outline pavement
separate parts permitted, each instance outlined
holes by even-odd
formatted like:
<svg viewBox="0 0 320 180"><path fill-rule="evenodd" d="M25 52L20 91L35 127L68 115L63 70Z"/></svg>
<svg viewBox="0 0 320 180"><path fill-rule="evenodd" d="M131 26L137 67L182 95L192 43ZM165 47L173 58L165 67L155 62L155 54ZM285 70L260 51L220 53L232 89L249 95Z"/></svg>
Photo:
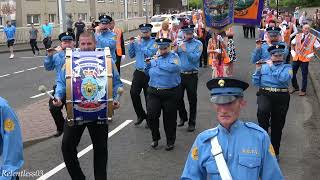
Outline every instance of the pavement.
<svg viewBox="0 0 320 180"><path fill-rule="evenodd" d="M127 59L122 63L121 76L125 86L125 92L120 101L121 107L115 114L114 121L109 124L109 136L108 143L109 149L108 172L108 179L115 180L148 180L152 179L161 180L179 179L188 153L195 138L202 131L213 127L218 124L214 113L208 100L209 94L205 84L211 77L211 68L201 68L199 73L198 96L198 107L196 131L192 133L186 133L186 126L177 129L177 138L175 150L168 152L164 151L165 137L162 124L160 125L162 138L158 150L154 150L149 147L151 140L150 130L144 128L144 124L134 128L133 123L136 119L132 105L129 91L134 67L133 59ZM318 169L320 165L320 120L319 103L314 89L320 89L313 84L309 83L306 97L300 97L296 94L292 95L287 119L282 138L280 166L287 180L301 180L308 179L315 180L320 180L320 173ZM31 95L40 94L36 91L39 84L52 85L54 80L54 72L49 73L40 68L35 70L14 74L1 78L2 73L7 73L21 69L25 69L31 66L40 66L42 62L40 58L26 59L27 54L21 51L14 62L5 59L7 54L0 54L0 96L6 97L16 110L20 120L25 141L31 138L46 138L55 132L53 120L49 114L47 102L49 98L42 96L31 99ZM36 179L69 180L70 178L64 165L60 148L62 136L58 138L51 138L28 144L24 150L25 163L23 167L23 171L30 172L40 171L40 177L23 177L19 179ZM235 77L251 83L251 75L254 70L254 66L250 64L249 56L256 43L253 39L242 39L241 28L236 28L235 44L238 49L238 56L240 60L235 64ZM81 166L88 180L94 179L93 172L93 153L90 147L91 143L89 132L85 130L78 148ZM240 115L240 119L256 122L256 87L250 86L245 94L247 106ZM309 68L315 70L320 68L319 61L313 61Z"/></svg>

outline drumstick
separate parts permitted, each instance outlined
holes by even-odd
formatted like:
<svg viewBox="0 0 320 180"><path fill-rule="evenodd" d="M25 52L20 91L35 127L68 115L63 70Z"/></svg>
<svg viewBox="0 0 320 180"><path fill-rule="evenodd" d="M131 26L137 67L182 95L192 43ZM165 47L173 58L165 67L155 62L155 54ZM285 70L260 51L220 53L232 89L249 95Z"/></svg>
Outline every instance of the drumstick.
<svg viewBox="0 0 320 180"><path fill-rule="evenodd" d="M122 95L124 91L124 88L123 87L119 87L117 91L117 95L114 100L114 101L119 102L120 98Z"/></svg>
<svg viewBox="0 0 320 180"><path fill-rule="evenodd" d="M48 92L46 86L42 85L40 85L38 89L40 92L47 94L50 98L51 100L52 98L55 102L56 99L53 95Z"/></svg>

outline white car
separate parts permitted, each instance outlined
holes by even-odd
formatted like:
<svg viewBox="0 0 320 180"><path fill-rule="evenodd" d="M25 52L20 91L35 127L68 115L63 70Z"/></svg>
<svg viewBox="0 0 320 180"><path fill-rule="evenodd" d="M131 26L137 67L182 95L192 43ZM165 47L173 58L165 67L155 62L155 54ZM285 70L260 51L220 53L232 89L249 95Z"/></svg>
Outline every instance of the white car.
<svg viewBox="0 0 320 180"><path fill-rule="evenodd" d="M176 17L172 15L156 15L151 18L151 23L153 26L151 33L152 37L155 37L157 33L158 33L162 26L163 21L169 21L169 28L173 27L172 26L172 22L176 20Z"/></svg>

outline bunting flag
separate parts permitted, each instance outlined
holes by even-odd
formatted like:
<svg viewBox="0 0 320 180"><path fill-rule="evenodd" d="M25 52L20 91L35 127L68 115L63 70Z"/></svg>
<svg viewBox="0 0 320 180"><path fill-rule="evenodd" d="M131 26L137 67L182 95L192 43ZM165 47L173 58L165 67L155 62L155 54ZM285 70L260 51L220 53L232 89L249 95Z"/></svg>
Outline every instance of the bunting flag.
<svg viewBox="0 0 320 180"><path fill-rule="evenodd" d="M259 25L261 21L262 13L264 2L263 0L234 0L234 23L241 24L255 25Z"/></svg>
<svg viewBox="0 0 320 180"><path fill-rule="evenodd" d="M222 31L227 29L233 22L233 18L234 12L233 13L234 8L233 6L234 0L204 0L204 10L206 27L210 28L217 31Z"/></svg>

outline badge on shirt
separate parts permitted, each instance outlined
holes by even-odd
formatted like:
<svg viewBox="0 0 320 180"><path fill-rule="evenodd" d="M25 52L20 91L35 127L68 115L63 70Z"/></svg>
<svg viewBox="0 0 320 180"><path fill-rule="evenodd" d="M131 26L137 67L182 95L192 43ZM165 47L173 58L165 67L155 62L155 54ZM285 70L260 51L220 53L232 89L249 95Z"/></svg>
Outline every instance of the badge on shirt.
<svg viewBox="0 0 320 180"><path fill-rule="evenodd" d="M275 152L273 147L271 143L269 146L269 151L272 156L275 156Z"/></svg>
<svg viewBox="0 0 320 180"><path fill-rule="evenodd" d="M112 39L115 40L118 38L115 36L113 36Z"/></svg>
<svg viewBox="0 0 320 180"><path fill-rule="evenodd" d="M157 50L158 46L155 42L154 47L155 48L156 48Z"/></svg>
<svg viewBox="0 0 320 180"><path fill-rule="evenodd" d="M8 119L7 118L4 122L4 129L6 132L10 132L14 130L15 126L15 125L13 121L14 120Z"/></svg>
<svg viewBox="0 0 320 180"><path fill-rule="evenodd" d="M293 75L293 70L291 68L289 71L290 76L291 75Z"/></svg>
<svg viewBox="0 0 320 180"><path fill-rule="evenodd" d="M196 147L194 147L191 152L191 156L193 160L198 160L198 148Z"/></svg>
<svg viewBox="0 0 320 180"><path fill-rule="evenodd" d="M172 61L177 65L179 64L179 60L176 58Z"/></svg>

